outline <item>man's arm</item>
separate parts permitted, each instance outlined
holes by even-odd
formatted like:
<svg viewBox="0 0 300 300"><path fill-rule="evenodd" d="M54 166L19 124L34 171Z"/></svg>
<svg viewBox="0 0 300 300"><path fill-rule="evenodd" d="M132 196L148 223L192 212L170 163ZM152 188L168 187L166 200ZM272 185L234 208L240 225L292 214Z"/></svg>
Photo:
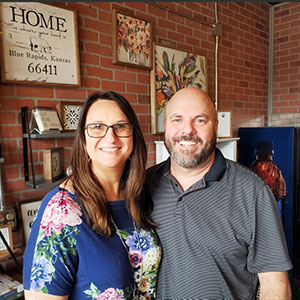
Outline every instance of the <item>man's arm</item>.
<svg viewBox="0 0 300 300"><path fill-rule="evenodd" d="M268 272L258 273L258 276L260 284L260 300L290 300L291 298L291 290L287 272L283 271L284 272Z"/></svg>

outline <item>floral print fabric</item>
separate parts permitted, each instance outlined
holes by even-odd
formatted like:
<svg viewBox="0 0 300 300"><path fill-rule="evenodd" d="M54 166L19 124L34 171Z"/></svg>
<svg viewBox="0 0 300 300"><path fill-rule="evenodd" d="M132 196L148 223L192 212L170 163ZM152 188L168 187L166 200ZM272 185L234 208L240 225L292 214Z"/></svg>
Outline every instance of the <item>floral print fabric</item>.
<svg viewBox="0 0 300 300"><path fill-rule="evenodd" d="M110 237L100 236L89 228L79 203L75 195L57 187L46 195L43 201L33 225L24 256L23 284L25 289L37 291L54 295L69 295L69 299L94 299L98 300L119 299L133 299L134 287L138 287L138 293L136 299L154 299L156 294L156 278L161 255L161 249L156 236L154 232L141 229L134 230L132 219L127 211L125 201L115 201L109 203L112 216L120 229ZM136 284L132 284L135 279Z"/></svg>

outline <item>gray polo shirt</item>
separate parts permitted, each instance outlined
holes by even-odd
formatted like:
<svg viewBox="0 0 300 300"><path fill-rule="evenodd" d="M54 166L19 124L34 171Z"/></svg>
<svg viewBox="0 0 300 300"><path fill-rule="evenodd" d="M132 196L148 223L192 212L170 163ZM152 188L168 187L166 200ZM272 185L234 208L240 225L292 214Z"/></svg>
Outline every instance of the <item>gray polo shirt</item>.
<svg viewBox="0 0 300 300"><path fill-rule="evenodd" d="M153 220L158 223L157 232L162 244L163 254L158 280L158 299L255 299L258 280L257 273L271 271L281 271L291 269L292 265L289 258L284 235L276 201L269 187L256 175L246 168L232 161L225 159L220 151L216 148L216 157L213 165L208 173L199 181L194 184L186 191L182 191L176 180L170 173L170 159L147 170L147 180L154 205L152 216Z"/></svg>

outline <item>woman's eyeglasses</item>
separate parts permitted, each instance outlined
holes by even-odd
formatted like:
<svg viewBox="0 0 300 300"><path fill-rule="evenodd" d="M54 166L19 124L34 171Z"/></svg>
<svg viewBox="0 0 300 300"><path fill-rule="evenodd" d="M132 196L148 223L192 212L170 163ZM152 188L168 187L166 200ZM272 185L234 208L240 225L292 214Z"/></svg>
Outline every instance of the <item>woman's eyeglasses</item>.
<svg viewBox="0 0 300 300"><path fill-rule="evenodd" d="M113 131L116 136L121 138L130 137L132 134L133 130L133 126L129 123L119 123L111 125L107 125L102 123L91 123L86 125L84 128L87 129L88 136L92 137L93 138L100 138L106 136L107 133L110 127Z"/></svg>

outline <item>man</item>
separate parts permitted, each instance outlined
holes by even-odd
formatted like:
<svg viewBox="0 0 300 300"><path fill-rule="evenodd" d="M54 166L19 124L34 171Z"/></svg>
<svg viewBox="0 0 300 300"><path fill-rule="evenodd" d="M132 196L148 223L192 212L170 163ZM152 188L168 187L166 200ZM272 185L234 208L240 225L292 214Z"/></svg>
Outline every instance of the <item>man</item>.
<svg viewBox="0 0 300 300"><path fill-rule="evenodd" d="M213 103L207 94L197 87L188 87L178 91L167 104L165 116L165 145L170 155L168 160L148 170L147 180L152 198L154 202L153 219L158 225L157 230L162 245L163 255L158 282L158 299L255 299L259 281L260 289L260 299L274 300L279 299L289 300L291 295L287 272L292 266L288 254L276 201L269 187L257 176L246 168L225 158L215 146L218 125L217 116Z"/></svg>

